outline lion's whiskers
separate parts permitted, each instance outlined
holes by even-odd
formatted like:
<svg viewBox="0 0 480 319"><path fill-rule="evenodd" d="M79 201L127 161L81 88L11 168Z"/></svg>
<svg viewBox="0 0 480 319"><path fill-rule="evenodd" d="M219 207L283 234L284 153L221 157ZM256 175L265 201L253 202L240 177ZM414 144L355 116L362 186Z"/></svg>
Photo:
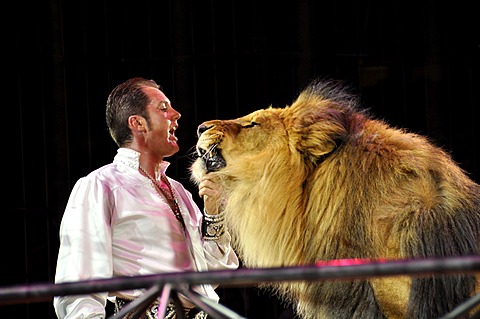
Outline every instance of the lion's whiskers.
<svg viewBox="0 0 480 319"><path fill-rule="evenodd" d="M210 158L208 157L212 157L212 153L219 144L217 143L214 144L201 156L203 160Z"/></svg>

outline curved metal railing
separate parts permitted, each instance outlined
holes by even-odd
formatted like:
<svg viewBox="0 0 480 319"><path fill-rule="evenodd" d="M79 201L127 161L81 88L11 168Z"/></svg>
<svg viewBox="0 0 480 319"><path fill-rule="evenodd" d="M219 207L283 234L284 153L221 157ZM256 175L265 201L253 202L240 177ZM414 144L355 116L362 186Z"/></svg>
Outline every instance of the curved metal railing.
<svg viewBox="0 0 480 319"><path fill-rule="evenodd" d="M137 318L146 307L158 298L159 302L159 319L164 312L169 299L173 299L177 312L177 319L184 319L183 309L179 305L179 301L175 293L180 293L186 297L199 308L206 312L214 319L235 319L243 317L220 304L213 302L187 287L202 284L216 284L228 287L237 287L285 281L296 281L347 280L406 275L415 276L428 276L439 274L480 273L480 256L408 260L357 260L353 263L346 263L340 266L326 262L308 266L255 269L221 270L217 271L170 273L132 277L122 277L55 284L50 283L0 287L0 305L30 302L44 302L55 296L85 294L96 292L115 291L134 289L147 289L146 293L124 307L114 318L120 318L129 312L133 311L133 318ZM480 295L476 295L440 319L453 319L464 315L480 304Z"/></svg>

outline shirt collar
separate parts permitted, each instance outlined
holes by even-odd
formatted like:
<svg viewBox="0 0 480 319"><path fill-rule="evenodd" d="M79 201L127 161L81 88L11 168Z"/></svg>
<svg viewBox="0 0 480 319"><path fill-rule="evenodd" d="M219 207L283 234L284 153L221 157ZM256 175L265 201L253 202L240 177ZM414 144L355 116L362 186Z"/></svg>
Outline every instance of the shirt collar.
<svg viewBox="0 0 480 319"><path fill-rule="evenodd" d="M140 169L139 168L139 161L140 153L132 149L126 148L119 148L113 162L117 164L126 166L136 170ZM162 161L161 165L160 166L161 173L165 174L166 170L169 166L170 162L166 161Z"/></svg>

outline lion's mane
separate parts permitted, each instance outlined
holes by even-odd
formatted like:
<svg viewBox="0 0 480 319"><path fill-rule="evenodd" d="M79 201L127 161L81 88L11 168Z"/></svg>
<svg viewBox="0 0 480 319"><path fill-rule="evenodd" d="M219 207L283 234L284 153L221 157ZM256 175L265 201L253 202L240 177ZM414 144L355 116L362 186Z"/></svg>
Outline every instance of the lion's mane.
<svg viewBox="0 0 480 319"><path fill-rule="evenodd" d="M378 258L399 259L478 255L480 228L480 187L468 177L447 153L422 136L393 127L360 109L355 98L338 83L315 81L302 91L294 103L284 108L269 107L234 120L214 120L203 123L197 147L206 149L215 144L227 165L213 173L222 179L226 200L225 213L236 251L247 267L267 267L309 265L318 261L351 258ZM476 281L473 275L459 275L412 279L401 277L370 280L294 283L275 286L285 300L295 302L299 314L304 318L435 318L443 315L464 301L474 292ZM197 182L206 172L205 163L199 158L192 166L192 178Z"/></svg>

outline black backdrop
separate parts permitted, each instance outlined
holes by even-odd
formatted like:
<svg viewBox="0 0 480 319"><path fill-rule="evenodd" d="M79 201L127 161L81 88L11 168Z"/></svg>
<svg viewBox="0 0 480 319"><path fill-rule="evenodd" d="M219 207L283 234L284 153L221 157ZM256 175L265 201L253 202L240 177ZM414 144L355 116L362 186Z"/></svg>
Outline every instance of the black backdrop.
<svg viewBox="0 0 480 319"><path fill-rule="evenodd" d="M271 105L281 107L293 101L303 86L315 77L329 77L346 81L358 89L363 104L389 123L427 136L451 153L454 158L476 181L480 181L479 134L480 106L479 93L480 33L479 20L473 5L430 0L410 1L356 0L242 1L87 0L81 1L39 0L13 3L12 8L4 11L4 67L7 72L7 85L3 84L7 148L4 155L10 160L10 141L14 151L12 160L5 168L6 207L0 224L3 244L1 286L53 282L58 243L58 230L64 207L73 184L80 177L112 160L116 149L107 132L104 119L104 107L107 95L114 86L132 76L152 78L161 84L175 106L183 115L178 133L182 150L171 159L169 174L197 194L189 181L188 170L197 125L205 120L234 118ZM279 318L283 308L274 297L253 288L221 289L222 302L248 318ZM51 302L34 302L0 306L0 318L55 318ZM14 105L14 114L9 113L10 105Z"/></svg>

